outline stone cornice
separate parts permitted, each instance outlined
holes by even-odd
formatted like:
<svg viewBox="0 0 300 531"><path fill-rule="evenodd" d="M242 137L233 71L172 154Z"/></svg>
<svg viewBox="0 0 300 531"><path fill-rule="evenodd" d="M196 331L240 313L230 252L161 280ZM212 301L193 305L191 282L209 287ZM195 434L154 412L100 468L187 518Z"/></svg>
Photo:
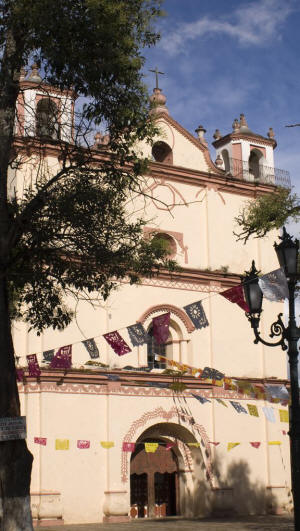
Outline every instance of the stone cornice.
<svg viewBox="0 0 300 531"><path fill-rule="evenodd" d="M93 385L107 388L107 392L111 391L115 392L121 390L122 386L142 386L147 387L147 383L161 383L170 384L173 380L173 376L167 374L125 370L119 369L106 369L100 368L79 370L71 369L67 371L61 370L41 369L41 374L38 380L28 375L28 370L26 367L25 372L25 383L18 383L19 390L30 391L30 386L34 385L33 389L36 393L40 385L47 382L56 384L58 388L62 385L68 384L71 385L84 384L88 386ZM209 383L203 382L198 378L187 375L183 375L179 377L188 389L214 389L217 394L224 392L224 388L216 387ZM288 379L267 377L263 378L255 377L238 377L226 374L226 376L238 381L244 381L251 383L289 385ZM108 375L114 375L120 379L116 381L108 380ZM73 391L76 392L75 386ZM40 391L43 391L41 386Z"/></svg>
<svg viewBox="0 0 300 531"><path fill-rule="evenodd" d="M194 186L213 189L216 191L235 194L248 197L256 197L259 195L267 194L277 188L274 185L252 182L237 179L229 175L225 175L225 171L219 169L219 174L214 166L214 172L205 172L172 165L172 166L157 162L151 162L149 165L149 175L155 179L164 179L173 182L177 182ZM76 147L61 141L55 142L47 142L43 143L32 137L24 137L16 136L14 143L14 149L19 152L23 152L29 155L36 153L42 156L51 156L59 158L61 153L67 154L71 159L73 154L76 154ZM100 152L92 149L87 156L90 160L91 164L98 164L102 161L109 161L109 152L103 148ZM126 170L130 171L129 166ZM198 142L194 137L196 144Z"/></svg>
<svg viewBox="0 0 300 531"><path fill-rule="evenodd" d="M258 195L267 194L277 188L273 185L271 185L260 183L256 183L237 179L229 175L225 175L224 170L221 174L211 173L175 166L170 166L162 163L154 162L150 162L150 175L154 178L160 179L163 178L169 181L182 183L196 186L213 188L217 191L231 193L251 197L255 197Z"/></svg>
<svg viewBox="0 0 300 531"><path fill-rule="evenodd" d="M167 270L162 270L157 274L156 274L151 278L167 279L175 282L179 280L186 282L204 284L208 286L215 286L226 289L234 286L240 283L240 275L233 273L227 273L225 274L220 271L205 271L197 269L191 268L182 268L181 271L171 273Z"/></svg>
<svg viewBox="0 0 300 531"><path fill-rule="evenodd" d="M257 143L264 145L271 146L275 149L277 145L277 141L273 139L269 139L262 136L253 134L254 135L249 135L238 132L234 133L228 134L221 138L211 143L215 148L219 148L233 140L247 140L248 142Z"/></svg>
<svg viewBox="0 0 300 531"><path fill-rule="evenodd" d="M40 92L44 93L49 94L63 95L71 98L75 101L77 99L78 95L73 90L69 90L65 89L61 90L56 87L49 85L45 83L37 83L33 81L27 80L25 80L20 82L20 91L25 90L32 89L37 91L35 92Z"/></svg>

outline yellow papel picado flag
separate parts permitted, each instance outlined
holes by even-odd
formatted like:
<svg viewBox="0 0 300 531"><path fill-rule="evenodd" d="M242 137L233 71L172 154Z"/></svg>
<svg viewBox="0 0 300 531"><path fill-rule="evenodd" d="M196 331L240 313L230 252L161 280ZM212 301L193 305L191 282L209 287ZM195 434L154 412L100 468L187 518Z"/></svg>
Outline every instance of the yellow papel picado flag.
<svg viewBox="0 0 300 531"><path fill-rule="evenodd" d="M55 442L55 449L58 450L69 450L69 440L67 439L56 439Z"/></svg>

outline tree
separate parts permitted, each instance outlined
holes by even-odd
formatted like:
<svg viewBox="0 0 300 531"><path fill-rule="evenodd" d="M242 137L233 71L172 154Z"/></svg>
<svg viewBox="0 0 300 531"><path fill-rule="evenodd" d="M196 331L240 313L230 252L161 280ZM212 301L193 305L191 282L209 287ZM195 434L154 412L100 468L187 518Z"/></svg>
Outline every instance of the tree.
<svg viewBox="0 0 300 531"><path fill-rule="evenodd" d="M138 141L151 142L155 129L148 116L147 97L140 70L143 63L140 48L154 44L158 37L151 24L160 13L160 0L22 0L0 0L0 176L0 417L20 416L10 319L15 316L25 318L38 333L48 326L62 328L70 322L72 314L64 303L64 295L99 292L105 299L120 279L128 275L132 284L162 266L171 268L175 265L167 259L167 251L157 239L143 240L143 220L126 210L126 201L143 191L144 182L141 177L147 169L147 161L141 157L136 148ZM3 509L2 527L8 530L32 530L29 497L32 457L23 440L0 442L0 491ZM16 112L16 104L23 105L27 113L36 111L29 109L22 92L24 73L21 69L34 59L39 64L43 79L35 78L45 92L53 86L65 94L78 95L81 102L68 140L60 132L70 125L62 123L62 110L56 114L55 106L49 100L41 104L34 119L35 131L24 131L20 135L21 119ZM13 180L32 160L30 180L25 181L22 193L13 187ZM100 147L90 145L91 131L97 127L105 128L109 133ZM57 155L59 162L55 169L45 162L44 145Z"/></svg>
<svg viewBox="0 0 300 531"><path fill-rule="evenodd" d="M264 236L273 229L278 229L283 226L287 220L292 220L297 222L300 218L300 198L288 188L279 188L269 194L259 196L254 200L249 201L235 220L239 228L239 232L233 232L238 240L242 240L245 244L251 235L260 238Z"/></svg>

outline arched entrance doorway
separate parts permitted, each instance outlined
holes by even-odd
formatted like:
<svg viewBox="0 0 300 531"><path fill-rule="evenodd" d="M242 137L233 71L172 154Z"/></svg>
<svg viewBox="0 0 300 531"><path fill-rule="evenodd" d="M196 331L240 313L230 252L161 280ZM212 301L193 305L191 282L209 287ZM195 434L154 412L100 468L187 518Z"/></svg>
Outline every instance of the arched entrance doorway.
<svg viewBox="0 0 300 531"><path fill-rule="evenodd" d="M158 444L157 450L153 453L146 453L144 446L146 440L142 443L138 444L136 449L132 456L131 461L130 487L131 493L131 506L137 513L137 517L156 516L154 517L171 516L178 514L178 461L175 454L172 449L166 450L166 442L162 440L155 440Z"/></svg>
<svg viewBox="0 0 300 531"><path fill-rule="evenodd" d="M179 424L168 422L162 422L154 425L145 430L136 441L136 449L132 455L130 465L131 517L148 517L152 518L157 517L179 515L190 517L207 514L207 494L210 488L204 474L205 468L201 449L193 432ZM145 448L145 442L152 442L159 443L155 453L146 453ZM171 449L166 449L171 445Z"/></svg>

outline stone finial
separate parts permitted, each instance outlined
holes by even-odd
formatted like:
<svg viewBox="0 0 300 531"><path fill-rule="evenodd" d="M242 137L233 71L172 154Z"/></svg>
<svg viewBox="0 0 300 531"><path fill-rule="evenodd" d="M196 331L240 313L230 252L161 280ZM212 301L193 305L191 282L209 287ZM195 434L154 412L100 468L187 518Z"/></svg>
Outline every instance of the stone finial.
<svg viewBox="0 0 300 531"><path fill-rule="evenodd" d="M102 140L102 144L104 145L108 145L110 142L110 136L111 135L107 134L103 136Z"/></svg>
<svg viewBox="0 0 300 531"><path fill-rule="evenodd" d="M221 154L218 154L216 160L215 159L215 164L218 168L219 167L223 166L223 160L221 156L219 155Z"/></svg>
<svg viewBox="0 0 300 531"><path fill-rule="evenodd" d="M202 126L204 125L199 125L195 131L197 134L199 141L205 146L207 146L207 142L204 135L205 135L206 131L206 129Z"/></svg>
<svg viewBox="0 0 300 531"><path fill-rule="evenodd" d="M248 127L248 125L244 114L242 112L240 115L240 126L243 127Z"/></svg>
<svg viewBox="0 0 300 531"><path fill-rule="evenodd" d="M269 127L269 131L268 131L267 135L270 139L274 139L275 138L275 134L273 128L271 127Z"/></svg>
<svg viewBox="0 0 300 531"><path fill-rule="evenodd" d="M41 83L42 81L42 79L39 73L39 71L37 63L36 62L32 64L30 76L29 76L28 80L37 83Z"/></svg>
<svg viewBox="0 0 300 531"><path fill-rule="evenodd" d="M103 135L99 132L97 132L94 137L94 141L93 148L97 149L101 149L103 146L107 146L109 144L110 140L110 136L109 134Z"/></svg>
<svg viewBox="0 0 300 531"><path fill-rule="evenodd" d="M19 81L21 82L25 80L27 73L27 72L24 67L21 67L20 70Z"/></svg>
<svg viewBox="0 0 300 531"><path fill-rule="evenodd" d="M94 137L94 143L93 147L97 148L101 147L102 143L102 134L99 132L97 132Z"/></svg>
<svg viewBox="0 0 300 531"><path fill-rule="evenodd" d="M153 93L150 97L150 114L158 114L162 113L169 114L169 112L165 104L167 100L165 95L163 94L161 89L157 87L153 89Z"/></svg>
<svg viewBox="0 0 300 531"><path fill-rule="evenodd" d="M215 140L219 140L222 136L219 129L216 129L214 134L213 137Z"/></svg>
<svg viewBox="0 0 300 531"><path fill-rule="evenodd" d="M232 128L234 132L238 132L240 128L240 124L237 118L235 118L233 124L232 123Z"/></svg>

